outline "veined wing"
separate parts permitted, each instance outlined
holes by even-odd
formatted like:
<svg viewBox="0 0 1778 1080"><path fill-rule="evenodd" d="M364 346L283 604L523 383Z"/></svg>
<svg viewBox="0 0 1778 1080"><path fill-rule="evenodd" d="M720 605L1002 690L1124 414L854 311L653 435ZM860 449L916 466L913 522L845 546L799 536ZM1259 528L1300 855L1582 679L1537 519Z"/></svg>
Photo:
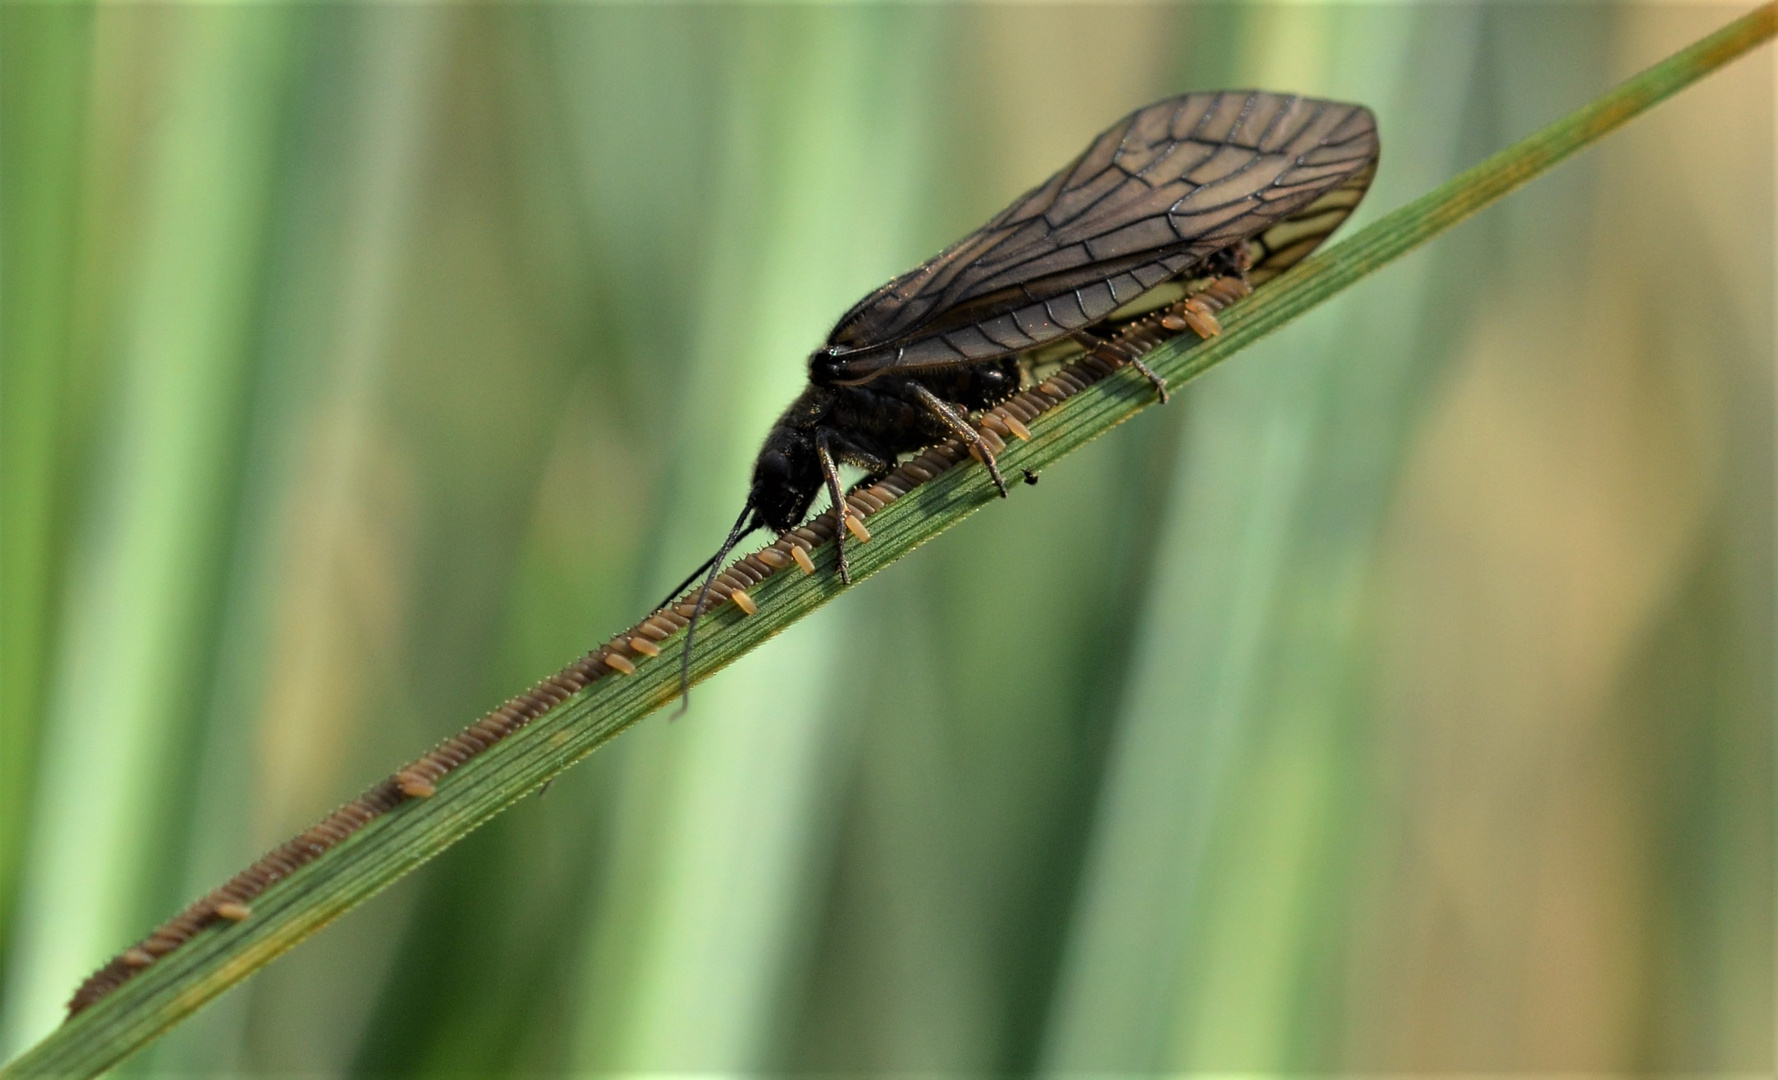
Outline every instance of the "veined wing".
<svg viewBox="0 0 1778 1080"><path fill-rule="evenodd" d="M1079 158L968 237L864 298L839 321L823 351L833 372L845 381L863 381L884 370L926 368L984 361L1029 349L1085 327L1242 239L1255 241L1255 283L1299 260L1348 215L1373 175L1379 147L1373 115L1365 107L1259 91L1184 94L1138 110L1101 135Z"/></svg>
<svg viewBox="0 0 1778 1080"><path fill-rule="evenodd" d="M1249 282L1257 287L1278 276L1311 253L1351 214L1367 190L1375 174L1376 163L1374 158L1366 167L1273 225L1267 227L1250 239L1251 268L1248 273Z"/></svg>

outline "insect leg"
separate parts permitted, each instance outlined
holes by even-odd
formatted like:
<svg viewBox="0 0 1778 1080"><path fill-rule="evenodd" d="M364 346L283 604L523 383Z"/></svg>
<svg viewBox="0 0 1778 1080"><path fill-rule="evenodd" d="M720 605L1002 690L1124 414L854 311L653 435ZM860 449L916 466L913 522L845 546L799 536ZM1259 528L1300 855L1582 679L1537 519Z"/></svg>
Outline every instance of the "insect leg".
<svg viewBox="0 0 1778 1080"><path fill-rule="evenodd" d="M835 531L835 542L839 573L844 584L851 585L851 576L844 543L844 534L851 530L856 536L862 528L862 522L855 527L852 508L845 500L839 471L829 447L830 438L827 430L821 429L816 438L818 459L824 475L840 528Z"/></svg>
<svg viewBox="0 0 1778 1080"><path fill-rule="evenodd" d="M885 478L895 467L894 461L863 447L855 440L829 428L823 430L828 451L836 463L853 465L866 471L867 477L859 483L875 482Z"/></svg>
<svg viewBox="0 0 1778 1080"><path fill-rule="evenodd" d="M998 488L1001 497L1007 497L1008 489L993 452L979 433L962 412L917 382L910 382L921 403L968 445L989 471Z"/></svg>
<svg viewBox="0 0 1778 1080"><path fill-rule="evenodd" d="M1166 404L1170 397L1166 381L1141 360L1135 351L1098 337L1086 331L1078 331L1070 336L1091 353L1110 362L1121 365L1127 364L1134 367L1149 380L1154 387L1161 403Z"/></svg>
<svg viewBox="0 0 1778 1080"><path fill-rule="evenodd" d="M1128 363L1139 371L1155 388L1159 402L1166 405L1170 398L1166 380L1149 367L1140 357L1132 355L1128 359Z"/></svg>

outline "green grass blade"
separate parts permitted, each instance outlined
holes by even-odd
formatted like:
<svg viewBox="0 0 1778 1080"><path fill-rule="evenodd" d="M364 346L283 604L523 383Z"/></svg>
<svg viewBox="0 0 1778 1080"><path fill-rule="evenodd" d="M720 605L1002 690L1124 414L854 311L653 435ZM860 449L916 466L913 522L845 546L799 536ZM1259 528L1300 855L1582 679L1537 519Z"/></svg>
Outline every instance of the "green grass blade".
<svg viewBox="0 0 1778 1080"><path fill-rule="evenodd" d="M401 806L259 897L246 923L211 929L162 959L0 1071L0 1077L95 1074L117 1062L328 922L360 903L676 695L676 657L646 663L634 678L606 678L448 776L433 799ZM1207 343L1176 341L1151 354L1150 363L1177 386L1370 273L1442 232L1661 100L1767 39L1778 29L1778 10L1769 4L1657 65L1589 105L1375 223L1226 313L1224 335ZM995 498L982 469L953 469L871 518L874 542L853 548L855 573L867 577ZM808 577L786 572L753 591L763 610L749 619L726 607L710 616L694 675L705 678L841 592L830 572ZM1098 383L1039 420L1032 443L1010 447L1004 462L1010 470L1042 468L1147 406L1153 397L1144 380L1130 373ZM830 549L820 562L831 568Z"/></svg>
<svg viewBox="0 0 1778 1080"><path fill-rule="evenodd" d="M21 11L15 8L0 12L0 98L38 89L33 109L0 104L0 143L10 151L0 158L0 262L7 270L0 294L0 461L0 940L9 939L16 891L22 876L41 718L46 690L44 674L60 554L68 544L66 514L58 512L57 430L76 391L66 361L76 272L68 238L76 214L80 156L79 117L87 102L82 81L94 21L91 10Z"/></svg>

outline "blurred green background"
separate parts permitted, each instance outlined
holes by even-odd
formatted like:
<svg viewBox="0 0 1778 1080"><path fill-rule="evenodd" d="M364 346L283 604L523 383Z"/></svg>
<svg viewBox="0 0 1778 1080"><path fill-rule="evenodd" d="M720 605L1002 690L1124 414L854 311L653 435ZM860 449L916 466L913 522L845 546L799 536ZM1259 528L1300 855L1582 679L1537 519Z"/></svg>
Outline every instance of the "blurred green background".
<svg viewBox="0 0 1778 1080"><path fill-rule="evenodd" d="M1245 354L825 609L705 686L680 722L658 716L241 987L125 1067L143 1073L590 1071L1765 1070L1773 1067L1773 58L1768 48L1689 91L1615 138ZM742 497L752 452L832 320L856 297L976 226L1131 108L1183 89L1254 86L1368 102L1381 120L1384 165L1358 221L1370 220L1739 13L1716 5L1216 4L1175 6L6 5L0 13L0 1056L41 1037L86 972L236 868L519 688L629 623L715 544Z"/></svg>

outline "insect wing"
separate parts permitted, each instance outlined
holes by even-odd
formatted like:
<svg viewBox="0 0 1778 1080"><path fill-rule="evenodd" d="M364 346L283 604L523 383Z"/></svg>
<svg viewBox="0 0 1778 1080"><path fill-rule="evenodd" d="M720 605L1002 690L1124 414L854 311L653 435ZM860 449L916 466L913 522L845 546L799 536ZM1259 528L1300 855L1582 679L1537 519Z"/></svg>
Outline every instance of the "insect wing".
<svg viewBox="0 0 1778 1080"><path fill-rule="evenodd" d="M1362 198L1375 174L1375 159L1369 165L1277 223L1266 228L1250 240L1251 267L1248 273L1249 282L1256 287L1280 275L1308 255L1345 221Z"/></svg>
<svg viewBox="0 0 1778 1080"><path fill-rule="evenodd" d="M860 382L888 368L914 369L980 362L1026 350L1084 328L1234 242L1261 237L1261 281L1298 260L1349 214L1373 174L1379 148L1373 115L1361 106L1262 92L1193 93L1147 106L1107 130L1075 161L1009 207L980 230L864 298L836 325L826 349L843 380ZM1328 196L1311 225L1262 239Z"/></svg>

